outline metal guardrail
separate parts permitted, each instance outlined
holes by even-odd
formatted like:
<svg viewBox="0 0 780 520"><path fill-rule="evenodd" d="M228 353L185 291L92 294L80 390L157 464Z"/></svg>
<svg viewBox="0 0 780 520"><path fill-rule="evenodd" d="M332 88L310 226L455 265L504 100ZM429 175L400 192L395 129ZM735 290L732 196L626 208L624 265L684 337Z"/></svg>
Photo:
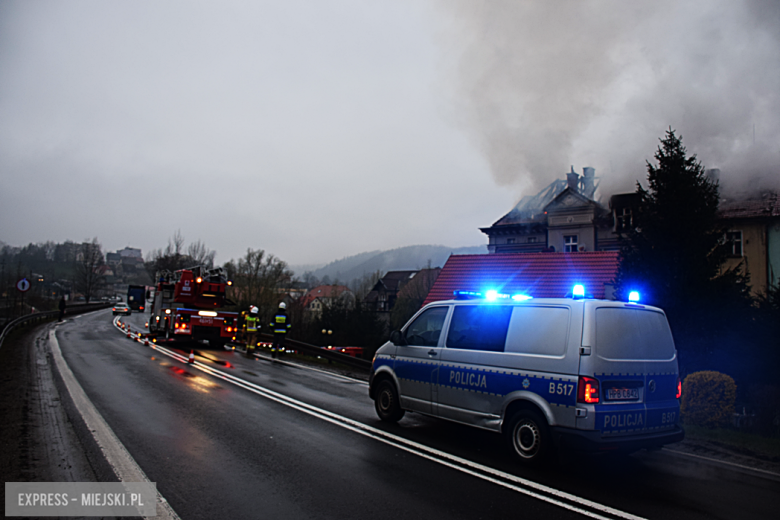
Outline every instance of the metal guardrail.
<svg viewBox="0 0 780 520"><path fill-rule="evenodd" d="M367 360L361 359L306 343L286 338L285 345L308 355L318 356L345 365L365 370L370 370L372 363ZM60 311L54 310L26 315L7 323L0 334L0 348L6 336L15 328L30 322L35 322L58 317ZM111 303L100 302L102 303L69 306L66 311L66 315L80 314L94 310L110 307ZM259 335L271 343L274 337L268 334Z"/></svg>
<svg viewBox="0 0 780 520"><path fill-rule="evenodd" d="M6 324L0 333L0 347L2 347L3 342L7 335L15 328L30 322L37 322L59 317L59 310L54 310L30 314L14 319ZM66 309L66 315L71 315L80 314L103 308L111 307L111 303L102 302L100 303L68 306Z"/></svg>
<svg viewBox="0 0 780 520"><path fill-rule="evenodd" d="M336 362L353 367L366 370L370 370L372 365L371 361L353 357L349 355L344 354L299 341L286 338L284 343L285 348L292 348L302 353L309 355L318 356ZM270 342L273 342L273 336L268 334L260 334L260 336Z"/></svg>

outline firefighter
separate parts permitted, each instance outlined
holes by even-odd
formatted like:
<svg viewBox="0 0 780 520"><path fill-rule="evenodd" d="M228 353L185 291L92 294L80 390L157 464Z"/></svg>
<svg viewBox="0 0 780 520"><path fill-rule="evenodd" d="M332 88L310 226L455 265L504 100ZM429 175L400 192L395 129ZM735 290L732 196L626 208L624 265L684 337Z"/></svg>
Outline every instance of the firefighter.
<svg viewBox="0 0 780 520"><path fill-rule="evenodd" d="M274 339L272 347L272 357L277 358L277 352L281 353L283 351L284 339L291 326L291 325L286 313L286 304L281 302L273 321L270 325L274 333Z"/></svg>
<svg viewBox="0 0 780 520"><path fill-rule="evenodd" d="M260 327L258 313L259 309L255 306L251 306L248 314L245 318L245 328L246 350L246 356L251 357L255 348L257 345L257 341L258 331Z"/></svg>

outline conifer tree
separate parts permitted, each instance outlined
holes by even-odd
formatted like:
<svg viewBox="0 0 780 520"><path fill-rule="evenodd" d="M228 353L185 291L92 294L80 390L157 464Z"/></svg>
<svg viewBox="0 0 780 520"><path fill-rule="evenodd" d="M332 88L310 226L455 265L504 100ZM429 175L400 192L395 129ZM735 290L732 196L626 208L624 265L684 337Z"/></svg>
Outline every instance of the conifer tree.
<svg viewBox="0 0 780 520"><path fill-rule="evenodd" d="M618 278L618 291L624 291L640 285L648 302L666 308L671 308L697 299L717 275L725 258L723 248L719 247L724 233L717 221L719 194L718 184L708 179L701 164L695 155L688 157L682 141L670 127L654 155L657 165L647 162L648 190L637 182L637 193L639 200L634 228L628 232L622 252L623 259Z"/></svg>
<svg viewBox="0 0 780 520"><path fill-rule="evenodd" d="M689 157L680 137L670 127L654 155L657 164L647 163L647 190L637 183L638 204L633 227L623 237L622 260L616 281L617 297L624 299L627 292L637 287L643 294L643 302L665 309L681 355L681 363L691 368L722 368L734 354L733 344L745 349L750 342L744 334L753 318L749 279L740 266L730 270L723 268L727 253L723 243L724 231L718 220L719 184L707 178L704 168L694 155Z"/></svg>

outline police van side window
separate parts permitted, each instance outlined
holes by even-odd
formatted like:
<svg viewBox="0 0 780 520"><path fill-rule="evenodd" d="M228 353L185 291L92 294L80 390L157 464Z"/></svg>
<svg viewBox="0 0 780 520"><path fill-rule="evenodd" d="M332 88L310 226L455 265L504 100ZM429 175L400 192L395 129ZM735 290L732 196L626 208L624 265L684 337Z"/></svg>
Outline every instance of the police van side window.
<svg viewBox="0 0 780 520"><path fill-rule="evenodd" d="M465 305L461 306L455 306L447 338L447 348L500 352L504 350L508 325L512 310L512 306L496 305Z"/></svg>
<svg viewBox="0 0 780 520"><path fill-rule="evenodd" d="M442 330L448 307L435 307L425 311L419 316L414 321L405 331L405 336L406 340L409 345L419 346L436 347Z"/></svg>
<svg viewBox="0 0 780 520"><path fill-rule="evenodd" d="M559 357L565 355L569 328L569 309L561 307L550 307L516 306L514 310L508 333L506 351L527 354L554 356Z"/></svg>

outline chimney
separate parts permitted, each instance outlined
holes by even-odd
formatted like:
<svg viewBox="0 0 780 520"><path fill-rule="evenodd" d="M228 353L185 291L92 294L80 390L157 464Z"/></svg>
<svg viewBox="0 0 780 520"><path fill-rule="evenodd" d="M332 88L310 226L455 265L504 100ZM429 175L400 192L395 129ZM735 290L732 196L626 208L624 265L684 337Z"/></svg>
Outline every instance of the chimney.
<svg viewBox="0 0 780 520"><path fill-rule="evenodd" d="M705 178L709 180L711 182L715 183L719 182L720 174L720 169L716 168L712 168L712 169L705 170Z"/></svg>
<svg viewBox="0 0 780 520"><path fill-rule="evenodd" d="M571 169L571 173L567 173L567 177L568 187L569 188L574 191L578 191L578 186L579 174L575 173L572 165Z"/></svg>
<svg viewBox="0 0 780 520"><path fill-rule="evenodd" d="M584 173L583 178L583 194L592 200L595 193L595 169L591 167L585 167L583 170Z"/></svg>

